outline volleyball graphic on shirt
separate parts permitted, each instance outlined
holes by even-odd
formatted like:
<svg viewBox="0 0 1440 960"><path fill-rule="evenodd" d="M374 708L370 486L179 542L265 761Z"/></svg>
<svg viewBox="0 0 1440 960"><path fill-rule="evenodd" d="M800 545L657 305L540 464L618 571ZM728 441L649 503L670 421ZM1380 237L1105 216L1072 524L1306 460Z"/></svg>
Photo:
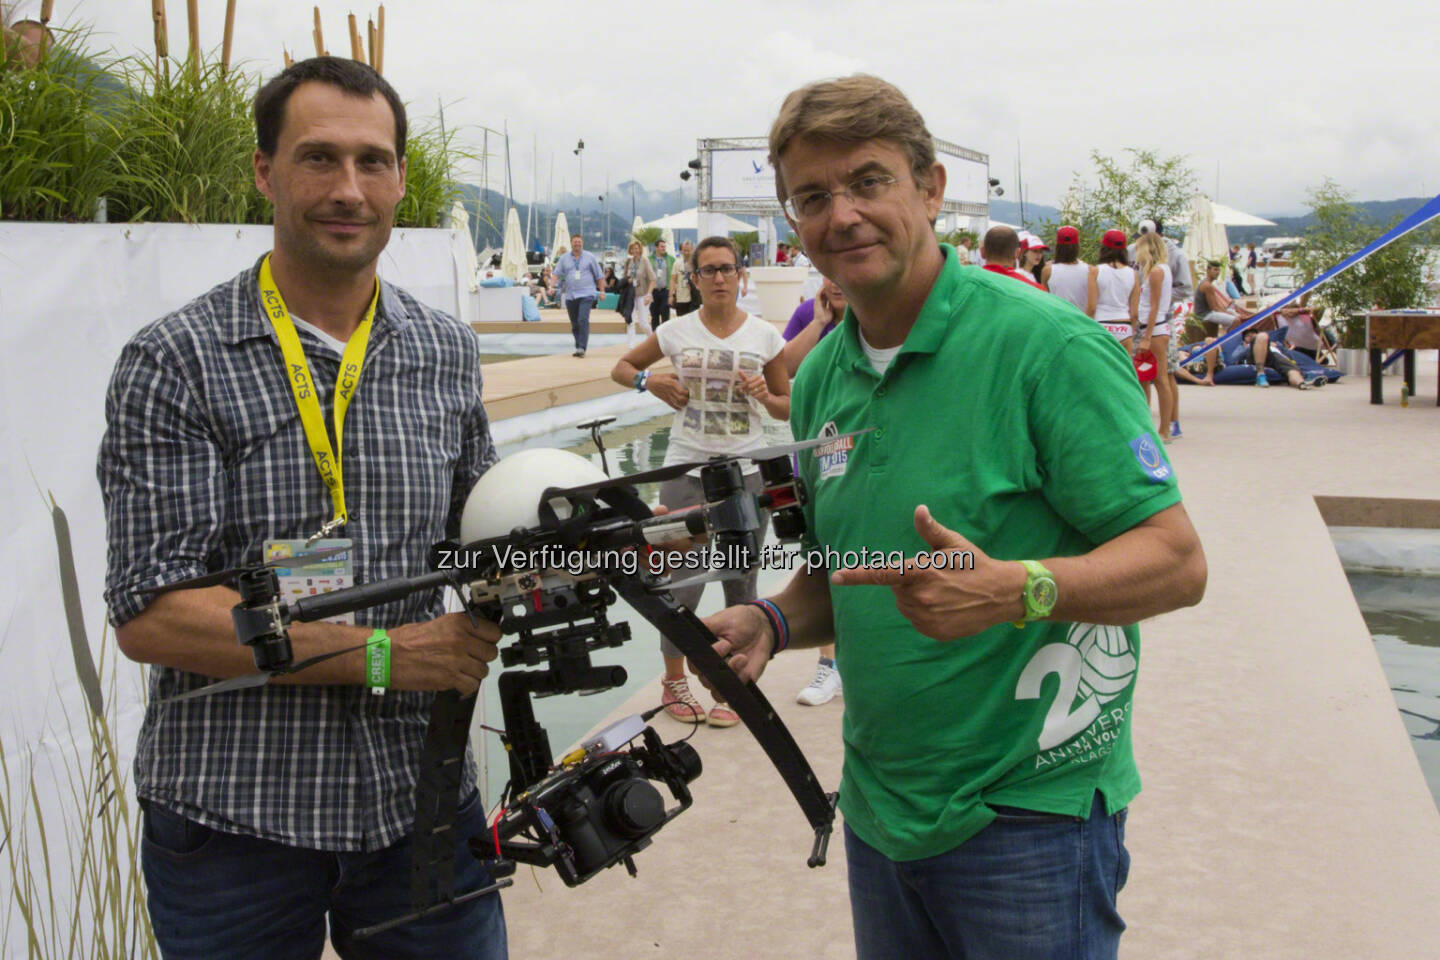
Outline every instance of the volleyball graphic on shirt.
<svg viewBox="0 0 1440 960"><path fill-rule="evenodd" d="M1123 693L1131 684L1137 669L1137 661L1128 637L1121 626L1078 623L1072 625L1066 640L1079 651L1082 663L1078 692L1079 700L1093 696L1101 704L1107 703Z"/></svg>

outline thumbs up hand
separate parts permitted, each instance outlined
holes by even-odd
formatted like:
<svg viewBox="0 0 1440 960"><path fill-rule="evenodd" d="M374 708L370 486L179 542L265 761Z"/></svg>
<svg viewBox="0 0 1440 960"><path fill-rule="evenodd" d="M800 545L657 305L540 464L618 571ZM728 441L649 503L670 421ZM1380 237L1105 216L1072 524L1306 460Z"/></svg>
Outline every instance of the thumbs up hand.
<svg viewBox="0 0 1440 960"><path fill-rule="evenodd" d="M936 640L947 641L972 636L999 623L1023 619L1024 607L1021 597L1028 574L1021 563L995 560L957 531L951 530L935 520L925 505L917 506L913 520L917 531L932 551L907 559L902 567L863 567L833 572L831 583L840 586L875 585L891 587L898 610L921 633Z"/></svg>

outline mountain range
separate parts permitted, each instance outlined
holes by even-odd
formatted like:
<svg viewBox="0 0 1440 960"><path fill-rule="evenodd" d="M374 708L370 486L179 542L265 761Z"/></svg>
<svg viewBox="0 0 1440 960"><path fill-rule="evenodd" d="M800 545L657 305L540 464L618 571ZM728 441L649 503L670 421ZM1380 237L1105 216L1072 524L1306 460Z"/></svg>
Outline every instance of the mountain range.
<svg viewBox="0 0 1440 960"><path fill-rule="evenodd" d="M572 231L578 227L583 208L586 245L593 250L622 243L636 215L646 222L695 206L694 191L688 185L668 191L649 189L633 180L611 186L607 220L600 189L594 194L567 193L556 197L555 204L536 203L530 246L550 244L556 210L563 210ZM462 201L471 217L472 231L478 249L501 246L506 206L503 193L492 190L482 191L488 218L476 216L482 192L478 185L461 183ZM1312 213L1301 216L1272 216L1275 227L1228 227L1227 234L1231 244L1259 243L1271 236L1300 236L1315 222ZM1396 218L1413 212L1431 198L1404 198L1392 200L1356 202L1361 215L1377 225L1387 224ZM1033 229L1046 222L1055 223L1059 217L1058 207L1026 202L1024 225ZM1021 224L1019 203L996 197L990 204L990 219L1013 224ZM522 226L526 225L530 205L516 202ZM782 221L776 223L782 233L788 232Z"/></svg>

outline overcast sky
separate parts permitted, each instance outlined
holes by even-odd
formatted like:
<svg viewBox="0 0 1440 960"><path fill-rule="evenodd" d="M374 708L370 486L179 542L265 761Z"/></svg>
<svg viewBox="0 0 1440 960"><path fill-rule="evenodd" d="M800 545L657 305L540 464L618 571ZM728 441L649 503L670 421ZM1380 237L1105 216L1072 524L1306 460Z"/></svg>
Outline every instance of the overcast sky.
<svg viewBox="0 0 1440 960"><path fill-rule="evenodd" d="M983 152L1012 200L1018 148L1027 200L1056 204L1093 149L1114 155L1131 146L1187 154L1204 191L1224 203L1262 214L1303 210L1306 190L1330 176L1365 200L1440 192L1434 161L1440 138L1440 73L1433 68L1433 6L1407 0L1381 0L1363 5L1332 0L1011 2L906 0L629 3L616 0L394 0L386 4L385 73L423 123L442 99L447 121L478 149L480 126L509 127L517 199L532 197L532 137L538 138L541 200L554 162L556 190L578 188L581 168L571 149L583 137L584 191L598 195L606 182L634 178L653 189L674 189L699 137L764 136L785 92L811 80L866 70L899 85L920 109L934 135ZM280 68L282 43L294 54L313 52L311 3L239 0L234 56L268 77ZM149 0L55 0L56 22L93 24L96 43L124 52L153 52ZM326 46L338 56L349 51L346 13L372 18L379 4L321 0ZM224 0L200 0L202 45L219 49ZM187 26L184 0L166 0L171 50L184 54ZM22 15L39 9L39 0L21 0Z"/></svg>

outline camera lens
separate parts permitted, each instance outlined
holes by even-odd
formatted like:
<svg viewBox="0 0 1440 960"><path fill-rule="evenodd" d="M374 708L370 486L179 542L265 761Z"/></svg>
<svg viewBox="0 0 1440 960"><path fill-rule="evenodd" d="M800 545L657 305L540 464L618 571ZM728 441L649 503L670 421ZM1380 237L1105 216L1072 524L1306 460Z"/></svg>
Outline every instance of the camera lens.
<svg viewBox="0 0 1440 960"><path fill-rule="evenodd" d="M639 838L663 823L665 818L664 801L658 790L644 779L627 779L611 786L605 793L603 802L605 823L618 834L630 838Z"/></svg>
<svg viewBox="0 0 1440 960"><path fill-rule="evenodd" d="M686 783L692 782L699 777L702 771L701 757L691 744L682 741L678 741L667 746L671 759L680 770Z"/></svg>

